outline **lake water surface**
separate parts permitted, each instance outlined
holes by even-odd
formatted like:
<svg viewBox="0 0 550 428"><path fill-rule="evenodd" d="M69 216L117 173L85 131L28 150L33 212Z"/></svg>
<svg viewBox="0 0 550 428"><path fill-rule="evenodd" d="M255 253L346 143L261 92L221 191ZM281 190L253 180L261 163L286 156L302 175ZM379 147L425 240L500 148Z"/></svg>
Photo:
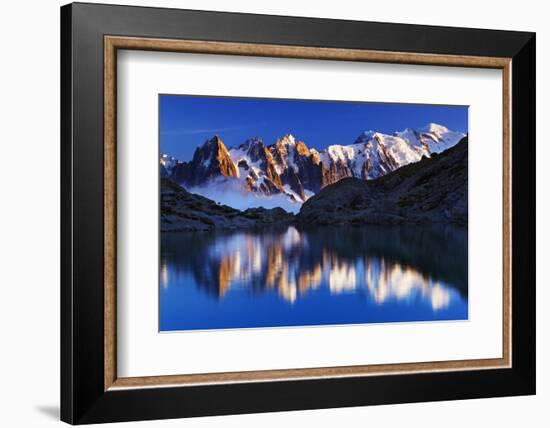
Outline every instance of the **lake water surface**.
<svg viewBox="0 0 550 428"><path fill-rule="evenodd" d="M341 228L321 227L309 230L300 230L292 226L278 229L224 233L162 233L161 238L160 275L160 331L350 324L446 320L464 320L468 318L468 289L467 230L448 227L435 228L418 226Z"/></svg>

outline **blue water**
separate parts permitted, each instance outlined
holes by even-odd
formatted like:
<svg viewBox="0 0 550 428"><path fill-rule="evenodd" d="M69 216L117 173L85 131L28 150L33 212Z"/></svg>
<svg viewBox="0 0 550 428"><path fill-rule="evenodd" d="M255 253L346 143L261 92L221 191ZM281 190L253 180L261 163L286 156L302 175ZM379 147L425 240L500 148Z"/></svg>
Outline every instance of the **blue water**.
<svg viewBox="0 0 550 428"><path fill-rule="evenodd" d="M309 230L299 230L292 226L279 229L225 233L163 233L161 240L160 275L160 331L376 323L451 320L464 320L468 318L467 251L467 230L454 228L390 227L333 228L321 227Z"/></svg>

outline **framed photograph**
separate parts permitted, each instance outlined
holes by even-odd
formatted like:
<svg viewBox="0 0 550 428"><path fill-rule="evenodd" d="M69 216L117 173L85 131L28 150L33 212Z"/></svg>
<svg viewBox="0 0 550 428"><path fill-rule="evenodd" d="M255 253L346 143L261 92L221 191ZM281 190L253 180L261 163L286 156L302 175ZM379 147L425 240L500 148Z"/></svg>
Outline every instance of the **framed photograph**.
<svg viewBox="0 0 550 428"><path fill-rule="evenodd" d="M535 35L531 33L76 3L61 7L61 189L62 193L61 372L61 418L75 424L535 394Z"/></svg>

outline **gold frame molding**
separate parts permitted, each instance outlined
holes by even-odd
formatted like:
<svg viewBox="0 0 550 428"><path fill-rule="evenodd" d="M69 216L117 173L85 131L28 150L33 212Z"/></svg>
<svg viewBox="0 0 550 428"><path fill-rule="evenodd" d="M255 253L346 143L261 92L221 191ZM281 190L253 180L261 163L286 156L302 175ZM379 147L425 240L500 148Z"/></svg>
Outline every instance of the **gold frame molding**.
<svg viewBox="0 0 550 428"><path fill-rule="evenodd" d="M511 274L511 190L512 180L511 145L511 58L448 55L292 46L185 40L105 36L104 41L104 390L152 387L187 386L210 384L347 377L412 373L507 368L511 367ZM116 229L117 225L116 206L117 173L116 164L116 123L117 49L251 56L406 64L468 67L501 69L503 85L503 257L503 345L502 358L449 361L294 369L252 371L121 378L117 377L116 356L117 329L116 310Z"/></svg>

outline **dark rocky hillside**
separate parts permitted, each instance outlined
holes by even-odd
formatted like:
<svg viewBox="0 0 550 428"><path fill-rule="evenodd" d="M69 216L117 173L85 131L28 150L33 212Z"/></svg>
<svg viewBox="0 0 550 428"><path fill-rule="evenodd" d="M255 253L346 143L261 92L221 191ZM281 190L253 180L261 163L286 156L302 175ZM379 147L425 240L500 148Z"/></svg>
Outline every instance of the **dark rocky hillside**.
<svg viewBox="0 0 550 428"><path fill-rule="evenodd" d="M468 142L466 136L458 144L438 155L434 153L429 159L424 157L421 161L404 166L376 180L367 181L355 178L346 178L324 188L317 194L304 203L296 219L299 224L308 225L351 225L374 224L437 223L452 223L460 225L467 225L467 182Z"/></svg>
<svg viewBox="0 0 550 428"><path fill-rule="evenodd" d="M201 231L228 230L246 228L252 228L260 226L278 225L288 223L293 220L294 216L288 213L281 208L268 209L262 208L254 208L241 211L224 205L220 205L210 199L190 193L171 180L163 178L161 182L161 231L165 232L172 231Z"/></svg>

